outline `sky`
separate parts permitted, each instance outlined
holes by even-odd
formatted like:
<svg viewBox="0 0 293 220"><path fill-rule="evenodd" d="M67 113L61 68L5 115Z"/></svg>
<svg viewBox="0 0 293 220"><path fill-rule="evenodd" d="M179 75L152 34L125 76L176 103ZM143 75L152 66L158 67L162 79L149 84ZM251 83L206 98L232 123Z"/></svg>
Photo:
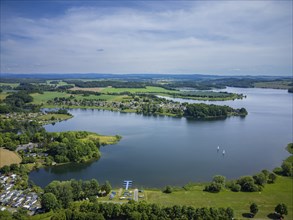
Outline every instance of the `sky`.
<svg viewBox="0 0 293 220"><path fill-rule="evenodd" d="M0 29L1 42L0 73L133 73L190 74L243 75L259 75L292 76L292 0L255 1L257 0L212 1L125 1L121 0L103 1L54 1L1 0L1 24Z"/></svg>

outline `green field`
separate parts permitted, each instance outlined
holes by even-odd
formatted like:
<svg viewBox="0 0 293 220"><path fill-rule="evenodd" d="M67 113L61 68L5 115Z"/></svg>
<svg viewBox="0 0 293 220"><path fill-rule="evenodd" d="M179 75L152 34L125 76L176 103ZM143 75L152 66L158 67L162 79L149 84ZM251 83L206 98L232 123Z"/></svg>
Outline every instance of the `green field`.
<svg viewBox="0 0 293 220"><path fill-rule="evenodd" d="M181 205L192 206L196 208L203 207L231 207L234 211L236 219L244 219L243 214L248 213L250 204L254 202L258 205L259 211L255 217L255 219L270 219L266 216L274 212L275 206L279 203L285 203L288 208L288 215L284 219L292 219L293 215L293 201L292 197L293 189L293 178L279 176L275 184L267 184L262 192L233 192L229 190L224 190L219 193L211 193L203 191L205 184L196 184L188 191L183 190L185 189L176 190L170 194L166 194L159 190L144 190L145 199L149 203L156 203L165 206ZM106 197L104 198L100 198L98 199L105 202L110 200ZM115 197L114 202L124 202ZM113 191L119 191L118 189Z"/></svg>
<svg viewBox="0 0 293 220"><path fill-rule="evenodd" d="M293 201L292 197L293 189L293 179L288 177L284 177L278 176L277 182L274 184L267 184L262 192L239 192L223 191L219 193L209 193L203 191L204 186L202 185L195 186L191 191L183 191L174 192L170 194L165 194L160 191L147 191L147 201L151 203L157 203L163 205L173 205L177 204L184 205L191 205L195 207L231 207L235 212L235 217L238 219L243 218L241 214L249 212L249 205L254 201L259 207L259 211L255 218L260 219L268 219L267 215L274 212L275 206L279 203L284 203L288 206L289 215L284 219L292 219L293 215Z"/></svg>
<svg viewBox="0 0 293 220"><path fill-rule="evenodd" d="M44 92L43 94L35 93L30 95L33 97L33 104L46 104L47 101L55 98L56 97L70 97L70 94L59 92Z"/></svg>
<svg viewBox="0 0 293 220"><path fill-rule="evenodd" d="M46 105L47 101L50 100L54 99L55 97L62 98L60 97L65 97L67 98L71 96L71 95L75 97L74 98L78 100L87 99L101 99L107 101L120 101L125 100L130 98L129 96L125 95L109 95L105 94L99 95L100 96L94 95L84 96L80 94L71 94L60 92L45 92L42 94L37 93L31 94L33 98L33 104L42 104ZM5 96L4 94L0 94L0 99L3 98L4 100Z"/></svg>

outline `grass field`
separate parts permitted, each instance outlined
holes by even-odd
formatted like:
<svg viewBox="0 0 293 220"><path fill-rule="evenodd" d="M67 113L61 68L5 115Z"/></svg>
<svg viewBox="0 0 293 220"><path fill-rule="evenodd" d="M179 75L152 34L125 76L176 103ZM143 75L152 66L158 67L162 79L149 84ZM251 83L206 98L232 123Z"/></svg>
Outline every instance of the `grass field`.
<svg viewBox="0 0 293 220"><path fill-rule="evenodd" d="M47 101L55 98L56 97L70 97L70 94L59 92L44 92L43 94L35 93L30 95L33 97L33 104L46 104Z"/></svg>
<svg viewBox="0 0 293 220"><path fill-rule="evenodd" d="M18 164L21 162L21 157L17 154L15 152L11 151L1 148L0 149L0 167L2 167L6 165L10 165L15 163Z"/></svg>
<svg viewBox="0 0 293 220"><path fill-rule="evenodd" d="M109 145L114 144L118 142L120 138L117 137L119 136L106 136L93 133L91 134L90 134L83 140L96 140L98 139L100 144L105 145Z"/></svg>
<svg viewBox="0 0 293 220"><path fill-rule="evenodd" d="M293 190L293 178L278 176L277 182L274 184L267 184L262 192L255 192L251 193L243 192L239 192L223 191L219 193L209 193L203 191L204 186L202 185L195 186L191 191L180 191L169 194L162 193L161 191L146 191L146 197L148 202L153 203L157 203L163 205L173 205L177 204L184 205L190 205L196 207L230 207L234 210L236 219L243 219L242 214L249 212L249 205L254 201L259 207L259 211L255 218L256 219L268 219L267 215L274 212L275 206L279 203L284 203L287 205L289 214L285 219L293 219L293 200L292 196Z"/></svg>
<svg viewBox="0 0 293 220"><path fill-rule="evenodd" d="M50 100L54 99L56 97L60 98L63 97L67 97L67 98L71 96L71 94L59 92L45 92L42 94L36 93L32 94L33 100L33 104L42 104L46 105L47 101ZM94 95L84 96L80 94L73 94L74 98L78 100L87 99L100 99L108 101L121 101L127 99L131 98L130 97L126 95L109 95L105 94L99 95L100 96ZM3 95L3 98L5 98L5 95ZM1 99L1 95L0 97Z"/></svg>
<svg viewBox="0 0 293 220"><path fill-rule="evenodd" d="M270 219L267 215L274 213L275 206L279 203L285 203L288 208L288 215L284 218L289 220L293 218L293 201L292 197L293 185L293 179L288 177L283 177L279 176L275 184L267 184L262 192L256 192L252 193L244 192L239 192L223 191L219 193L208 193L203 191L204 185L198 185L189 191L182 190L168 194L163 193L158 190L144 190L145 200L149 203L156 203L165 206L181 205L192 206L196 208L205 207L231 207L234 211L235 219L248 219L242 215L248 213L249 213L249 207L252 202L254 202L259 206L259 210L254 219ZM54 214L51 212L31 217L29 219L49 219ZM116 199L109 201L108 197L102 197L98 199L105 202L127 202ZM115 189L114 191L119 191L119 189Z"/></svg>

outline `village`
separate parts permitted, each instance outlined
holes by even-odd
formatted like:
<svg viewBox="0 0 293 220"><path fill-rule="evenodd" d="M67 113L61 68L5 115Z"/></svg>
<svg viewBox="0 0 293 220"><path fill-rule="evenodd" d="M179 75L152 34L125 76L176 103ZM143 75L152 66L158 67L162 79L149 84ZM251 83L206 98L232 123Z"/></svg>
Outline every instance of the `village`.
<svg viewBox="0 0 293 220"><path fill-rule="evenodd" d="M31 215L35 214L37 210L41 209L40 199L36 192L33 192L31 188L26 188L28 189L22 190L14 189L18 180L19 180L20 176L14 173L6 175L0 174L0 182L1 186L0 195L0 209L1 211L8 210L11 212L13 212L17 211L17 208L23 208L29 210L29 214Z"/></svg>
<svg viewBox="0 0 293 220"><path fill-rule="evenodd" d="M157 114L166 115L170 114L177 115L182 115L184 110L186 109L185 105L181 103L172 101L157 97L150 97L144 98L140 97L136 97L133 99L127 99L120 101L107 101L100 99L87 99L85 98L81 100L74 99L73 97L65 98L66 97L59 98L57 97L52 100L48 100L47 104L52 105L66 107L71 107L75 106L84 107L92 107L102 109L117 111L123 111L127 112L128 111L145 114Z"/></svg>

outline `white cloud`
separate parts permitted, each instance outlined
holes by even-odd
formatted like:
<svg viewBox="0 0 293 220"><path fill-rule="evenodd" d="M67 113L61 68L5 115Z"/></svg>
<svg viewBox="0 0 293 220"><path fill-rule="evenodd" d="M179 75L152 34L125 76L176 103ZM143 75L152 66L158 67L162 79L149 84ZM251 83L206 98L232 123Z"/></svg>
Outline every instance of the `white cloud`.
<svg viewBox="0 0 293 220"><path fill-rule="evenodd" d="M8 20L1 21L1 72L20 72L55 73L72 72L129 73L182 73L247 74L265 74L272 75L292 73L292 6L292 2L262 1L216 2L195 2L187 6L178 4L170 9L162 7L158 10L139 8L115 8L81 7L70 8L62 15L49 18L30 18L18 17Z"/></svg>

